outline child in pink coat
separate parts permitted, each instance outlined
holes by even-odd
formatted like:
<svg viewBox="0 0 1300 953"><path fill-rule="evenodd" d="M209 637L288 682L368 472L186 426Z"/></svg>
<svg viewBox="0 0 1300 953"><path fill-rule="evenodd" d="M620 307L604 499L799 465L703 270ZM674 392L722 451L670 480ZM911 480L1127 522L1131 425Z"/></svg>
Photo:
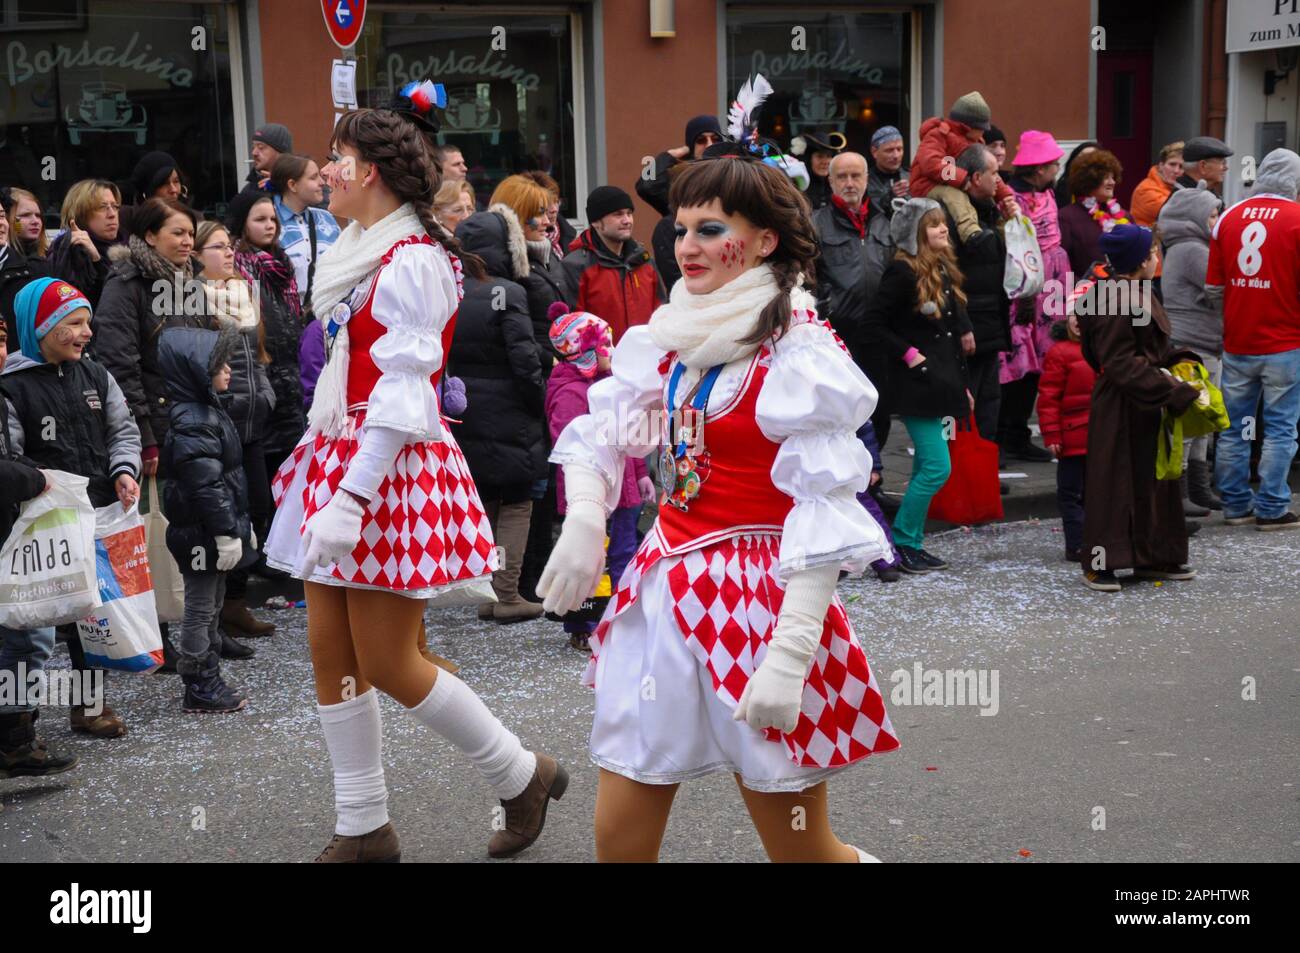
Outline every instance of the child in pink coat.
<svg viewBox="0 0 1300 953"><path fill-rule="evenodd" d="M550 327L550 341L563 360L551 371L545 401L545 411L553 443L572 419L589 413L588 392L592 384L610 374L610 356L613 346L611 329L605 321L591 313L579 311L563 313L563 305L555 304L551 310L557 312ZM618 506L611 514L608 527L607 571L614 588L639 544L637 526L642 504L654 500L654 488L643 459L632 457L623 475L623 486ZM589 652L586 639L597 623L593 621L564 621L564 629L570 636L570 646ZM567 511L563 469L557 469L557 511L562 515Z"/></svg>

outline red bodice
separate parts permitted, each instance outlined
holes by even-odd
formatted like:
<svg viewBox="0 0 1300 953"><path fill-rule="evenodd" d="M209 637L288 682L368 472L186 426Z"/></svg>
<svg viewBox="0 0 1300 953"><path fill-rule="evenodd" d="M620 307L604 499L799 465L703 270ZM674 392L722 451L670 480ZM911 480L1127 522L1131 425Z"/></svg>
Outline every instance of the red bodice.
<svg viewBox="0 0 1300 953"><path fill-rule="evenodd" d="M707 408L702 442L708 454L708 471L695 498L690 501L685 512L661 499L656 528L670 553L686 552L734 536L763 533L779 534L795 501L774 485L770 474L780 445L764 436L756 419L756 405L770 361L771 350L766 345L754 354L738 393L724 405ZM661 367L666 377L673 361L667 359Z"/></svg>
<svg viewBox="0 0 1300 953"><path fill-rule="evenodd" d="M347 392L347 404L350 409L366 403L381 374L370 355L371 346L388 330L373 315L374 298L380 275L398 248L410 244L435 244L428 235L405 239L395 244L382 258L380 267L376 272L362 306L352 314L347 324L349 342ZM445 357L449 352L454 334L457 313L453 312L442 331L441 340L443 363L430 377L431 384L436 387L445 367Z"/></svg>

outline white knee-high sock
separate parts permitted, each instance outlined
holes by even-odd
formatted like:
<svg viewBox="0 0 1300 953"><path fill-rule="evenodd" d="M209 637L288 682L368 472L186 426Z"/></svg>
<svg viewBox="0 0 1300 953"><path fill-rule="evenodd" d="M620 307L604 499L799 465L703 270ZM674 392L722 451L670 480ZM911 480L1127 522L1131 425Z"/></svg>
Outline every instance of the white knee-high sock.
<svg viewBox="0 0 1300 953"><path fill-rule="evenodd" d="M356 836L374 831L388 822L387 793L382 765L382 726L377 691L372 689L357 697L334 705L318 705L319 716L333 768L337 817L336 834Z"/></svg>
<svg viewBox="0 0 1300 953"><path fill-rule="evenodd" d="M443 670L438 672L436 681L428 696L410 711L416 719L442 736L467 755L500 800L508 800L521 794L532 778L536 767L536 756L523 748L517 736L507 730L470 688L452 674Z"/></svg>

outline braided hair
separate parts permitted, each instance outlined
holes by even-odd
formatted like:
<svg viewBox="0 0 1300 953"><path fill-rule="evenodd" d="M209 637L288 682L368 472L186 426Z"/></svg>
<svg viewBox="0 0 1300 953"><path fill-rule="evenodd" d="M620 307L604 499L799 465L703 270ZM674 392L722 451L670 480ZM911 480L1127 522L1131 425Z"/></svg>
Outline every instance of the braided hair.
<svg viewBox="0 0 1300 953"><path fill-rule="evenodd" d="M756 344L785 332L791 320L791 293L803 279L805 286L815 283L815 264L818 248L808 202L785 174L774 167L739 154L681 164L670 185L669 204L675 214L677 208L707 205L714 199L718 199L725 214L741 214L758 228L772 228L778 235L777 247L764 261L772 270L779 289L777 296L760 312L756 331L738 343Z"/></svg>
<svg viewBox="0 0 1300 953"><path fill-rule="evenodd" d="M337 123L331 137L331 149L345 144L355 149L364 160L375 165L383 182L401 201L410 202L430 237L460 259L466 273L477 278L485 277L486 272L481 259L463 250L459 242L435 217L433 201L441 184L441 171L433 157L429 134L408 113L392 109L363 109L345 113Z"/></svg>

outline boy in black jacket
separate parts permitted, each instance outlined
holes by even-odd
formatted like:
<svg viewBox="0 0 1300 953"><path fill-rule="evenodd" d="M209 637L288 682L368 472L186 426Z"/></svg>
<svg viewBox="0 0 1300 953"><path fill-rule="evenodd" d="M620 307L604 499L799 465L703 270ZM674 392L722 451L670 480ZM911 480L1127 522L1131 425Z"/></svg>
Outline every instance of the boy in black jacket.
<svg viewBox="0 0 1300 953"><path fill-rule="evenodd" d="M61 279L41 278L26 283L13 300L21 353L13 355L0 379L0 389L8 405L8 436L12 452L26 456L41 468L75 473L89 479L87 491L91 505L99 508L119 502L126 510L139 498L136 480L140 467L141 436L117 382L103 366L84 356L91 337L92 307L79 290ZM83 704L71 706L70 721L72 729L105 739L126 735L126 722L99 698L81 698ZM66 641L73 669L82 674L90 669L74 625L60 628L60 637ZM102 686L102 677L90 682Z"/></svg>
<svg viewBox="0 0 1300 953"><path fill-rule="evenodd" d="M76 757L55 755L35 736L36 711L35 705L15 705L0 708L0 777L39 776L66 771L75 765ZM37 496L51 486L45 475L27 459L14 459L9 447L7 402L0 399L0 541L7 539L12 529L19 504ZM52 652L56 634L51 627L27 632L0 627L0 668L16 685L32 672L41 670ZM0 372L4 368L7 356L7 330L0 322ZM18 664L26 664L20 680Z"/></svg>
<svg viewBox="0 0 1300 953"><path fill-rule="evenodd" d="M251 564L257 558L239 436L218 395L230 386L229 360L238 342L238 331L232 321L223 321L220 331L185 328L166 328L159 337L158 356L171 401L169 428L162 451L162 466L171 476L164 488L163 509L168 521L167 544L184 577L185 593L177 667L185 686L182 710L188 713L233 712L243 708L248 700L225 684L219 666L222 643L219 620L228 572Z"/></svg>

